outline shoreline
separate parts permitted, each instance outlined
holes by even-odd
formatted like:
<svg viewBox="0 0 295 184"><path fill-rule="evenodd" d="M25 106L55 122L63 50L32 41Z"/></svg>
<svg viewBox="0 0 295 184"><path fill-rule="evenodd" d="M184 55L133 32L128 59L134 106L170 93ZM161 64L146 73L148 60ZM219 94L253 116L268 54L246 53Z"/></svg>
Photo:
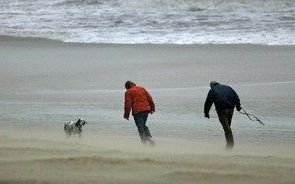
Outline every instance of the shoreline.
<svg viewBox="0 0 295 184"><path fill-rule="evenodd" d="M68 45L77 46L127 46L131 47L136 46L141 46L148 47L146 46L159 47L186 47L184 48L199 47L211 48L218 47L255 47L259 48L264 47L270 47L268 48L274 47L281 48L279 47L290 48L295 48L295 45L272 45L262 44L240 43L218 44L209 43L201 44L172 44L174 43L169 44L143 43L97 43L75 42L66 42L56 39L51 39L39 37L22 37L12 36L0 35L0 45L2 41L3 42L23 42L21 41L28 42L32 42L45 43L49 44L49 43L62 45L63 46L70 46Z"/></svg>

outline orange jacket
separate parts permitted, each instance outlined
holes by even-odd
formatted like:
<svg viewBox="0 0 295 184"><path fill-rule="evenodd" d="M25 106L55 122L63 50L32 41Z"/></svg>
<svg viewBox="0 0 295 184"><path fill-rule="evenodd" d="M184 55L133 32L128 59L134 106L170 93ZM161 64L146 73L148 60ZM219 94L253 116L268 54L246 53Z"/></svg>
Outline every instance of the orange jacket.
<svg viewBox="0 0 295 184"><path fill-rule="evenodd" d="M125 105L124 112L125 110L124 116L125 118L129 118L130 112L132 108L132 114L133 116L140 112L148 112L155 111L155 105L151 96L143 87L135 86L130 87L125 93Z"/></svg>

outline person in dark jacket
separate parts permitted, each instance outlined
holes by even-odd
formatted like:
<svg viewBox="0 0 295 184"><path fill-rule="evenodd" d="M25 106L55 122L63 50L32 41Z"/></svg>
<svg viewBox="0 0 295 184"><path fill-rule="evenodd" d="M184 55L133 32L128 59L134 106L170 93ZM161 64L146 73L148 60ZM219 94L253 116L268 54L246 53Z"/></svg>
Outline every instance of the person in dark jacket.
<svg viewBox="0 0 295 184"><path fill-rule="evenodd" d="M231 128L231 122L234 110L234 106L239 112L241 110L241 106L239 97L235 91L229 86L220 84L219 83L215 81L211 81L210 84L210 89L207 96L204 107L204 113L205 117L209 119L210 118L209 113L211 107L213 103L214 103L219 119L220 122L223 127L225 134L226 142L227 140L226 148L231 149L233 148L234 144L234 140Z"/></svg>
<svg viewBox="0 0 295 184"><path fill-rule="evenodd" d="M150 132L146 124L148 116L149 113L153 114L155 111L155 105L151 96L143 87L138 86L134 83L130 81L125 82L125 87L127 91L125 93L125 97L124 118L128 120L129 120L130 111L132 110L132 114L134 118L136 126L137 126L140 137L143 144L149 143L150 144L154 146L155 142L151 140L152 137Z"/></svg>

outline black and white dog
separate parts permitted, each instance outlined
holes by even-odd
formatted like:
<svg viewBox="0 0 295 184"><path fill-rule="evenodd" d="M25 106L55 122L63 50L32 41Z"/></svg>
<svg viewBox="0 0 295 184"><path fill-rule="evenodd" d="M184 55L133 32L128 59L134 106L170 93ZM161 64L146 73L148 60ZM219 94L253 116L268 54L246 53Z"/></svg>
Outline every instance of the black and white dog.
<svg viewBox="0 0 295 184"><path fill-rule="evenodd" d="M84 120L80 118L81 119L77 119L79 120L75 123L72 121L69 122L64 124L64 130L66 134L70 136L70 135L75 134L79 134L80 138L81 137L82 131L82 127L88 123Z"/></svg>

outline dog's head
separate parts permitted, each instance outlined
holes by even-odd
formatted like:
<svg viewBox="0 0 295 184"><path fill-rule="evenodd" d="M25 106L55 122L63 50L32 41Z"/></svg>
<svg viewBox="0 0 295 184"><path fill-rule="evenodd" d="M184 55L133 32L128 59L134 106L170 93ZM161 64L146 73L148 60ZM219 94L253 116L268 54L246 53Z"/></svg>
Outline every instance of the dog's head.
<svg viewBox="0 0 295 184"><path fill-rule="evenodd" d="M79 118L77 122L75 124L76 127L81 127L87 124L88 123L84 120L80 118Z"/></svg>

